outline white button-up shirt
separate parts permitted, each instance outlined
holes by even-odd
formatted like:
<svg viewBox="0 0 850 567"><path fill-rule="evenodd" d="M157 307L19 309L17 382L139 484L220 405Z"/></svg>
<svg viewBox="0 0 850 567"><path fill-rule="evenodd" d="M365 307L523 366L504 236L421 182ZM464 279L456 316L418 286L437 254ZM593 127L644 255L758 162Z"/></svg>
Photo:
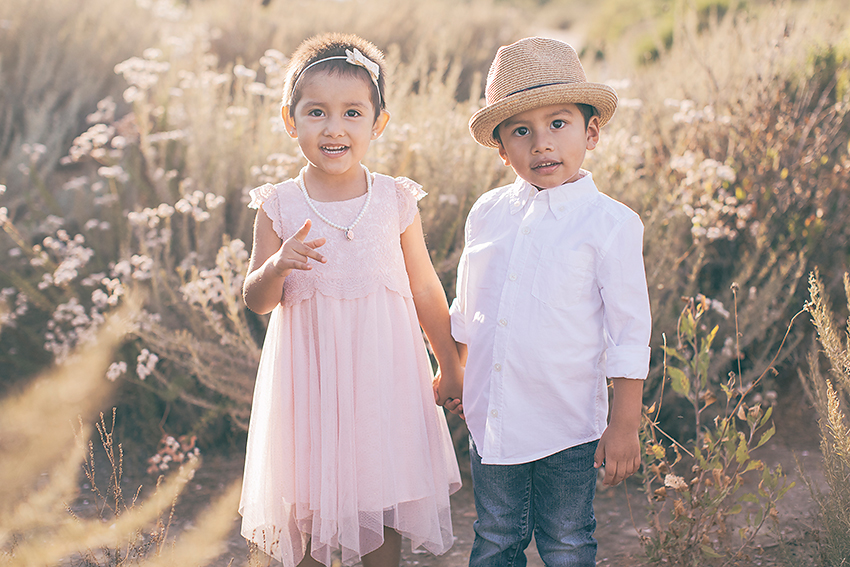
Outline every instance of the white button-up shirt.
<svg viewBox="0 0 850 567"><path fill-rule="evenodd" d="M469 347L462 400L467 424L484 464L515 464L529 462L599 438L606 427L608 403L606 376L645 380L649 366L651 318L642 253L643 226L637 213L598 191L589 173L577 181L541 192L523 180L484 194L473 206L466 223L465 246L458 269L457 296L451 307L453 338Z"/></svg>

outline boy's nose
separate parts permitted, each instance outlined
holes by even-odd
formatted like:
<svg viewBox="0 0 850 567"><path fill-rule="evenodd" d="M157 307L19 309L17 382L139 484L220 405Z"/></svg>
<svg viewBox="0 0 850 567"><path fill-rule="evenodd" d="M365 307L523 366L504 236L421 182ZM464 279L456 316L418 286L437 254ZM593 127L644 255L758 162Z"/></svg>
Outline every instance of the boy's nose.
<svg viewBox="0 0 850 567"><path fill-rule="evenodd" d="M548 132L544 131L545 132L534 133L532 140L532 153L542 153L554 150L553 136L551 136Z"/></svg>

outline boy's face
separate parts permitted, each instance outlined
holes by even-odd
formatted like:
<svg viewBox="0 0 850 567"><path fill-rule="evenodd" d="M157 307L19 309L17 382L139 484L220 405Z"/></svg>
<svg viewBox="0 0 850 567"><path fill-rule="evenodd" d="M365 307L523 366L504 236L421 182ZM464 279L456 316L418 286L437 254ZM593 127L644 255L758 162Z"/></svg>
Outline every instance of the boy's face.
<svg viewBox="0 0 850 567"><path fill-rule="evenodd" d="M512 167L516 174L539 189L548 189L577 180L587 150L594 149L599 139L599 116L592 116L586 125L579 108L574 103L562 103L532 109L513 116L500 124L498 128L500 142L499 153L505 164Z"/></svg>

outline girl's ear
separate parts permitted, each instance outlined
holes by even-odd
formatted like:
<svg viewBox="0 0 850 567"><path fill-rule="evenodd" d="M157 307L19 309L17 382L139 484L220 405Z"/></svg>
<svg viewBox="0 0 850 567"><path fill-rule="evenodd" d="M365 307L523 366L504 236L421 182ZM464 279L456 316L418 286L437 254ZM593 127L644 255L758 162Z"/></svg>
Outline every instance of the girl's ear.
<svg viewBox="0 0 850 567"><path fill-rule="evenodd" d="M291 138L297 139L297 130L295 122L290 113L290 107L285 105L281 107L281 115L283 120L285 124L286 129Z"/></svg>
<svg viewBox="0 0 850 567"><path fill-rule="evenodd" d="M384 110L383 109L373 124L372 133L372 140L379 138L382 134L388 123L390 119L390 115L388 111Z"/></svg>

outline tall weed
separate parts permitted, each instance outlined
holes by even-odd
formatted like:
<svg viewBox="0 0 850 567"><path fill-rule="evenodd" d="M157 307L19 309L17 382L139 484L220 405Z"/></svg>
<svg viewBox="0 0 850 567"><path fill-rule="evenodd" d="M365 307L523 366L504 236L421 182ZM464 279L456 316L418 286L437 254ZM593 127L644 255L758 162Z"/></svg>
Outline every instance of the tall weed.
<svg viewBox="0 0 850 567"><path fill-rule="evenodd" d="M809 372L800 372L800 377L819 418L823 471L829 493L825 494L810 484L815 501L819 506L821 528L819 543L820 556L823 566L845 565L850 554L850 424L847 419L850 400L850 346L848 342L850 326L842 333L837 325L825 287L819 274L816 270L809 277L810 302L806 305L818 334L819 349L813 348L809 355ZM844 294L850 311L850 275L844 274ZM823 357L828 363L828 370L825 374L821 369Z"/></svg>

